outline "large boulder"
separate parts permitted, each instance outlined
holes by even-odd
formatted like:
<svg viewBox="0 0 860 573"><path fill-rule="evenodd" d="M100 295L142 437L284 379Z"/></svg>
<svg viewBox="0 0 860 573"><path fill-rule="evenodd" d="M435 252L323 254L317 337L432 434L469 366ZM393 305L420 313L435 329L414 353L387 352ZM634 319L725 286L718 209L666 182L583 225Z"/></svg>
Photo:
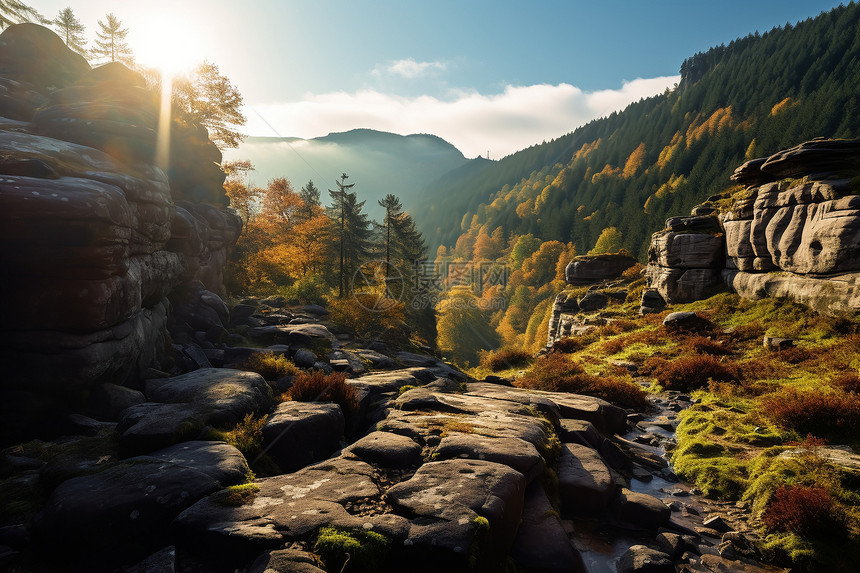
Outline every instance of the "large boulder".
<svg viewBox="0 0 860 573"><path fill-rule="evenodd" d="M344 416L339 406L331 403L313 403L288 401L279 404L262 429L263 445L273 459L284 472L293 472L313 462L323 460L340 447L340 441L343 437L345 426Z"/></svg>
<svg viewBox="0 0 860 573"><path fill-rule="evenodd" d="M609 469L598 453L589 447L578 444L569 443L563 444L558 468L559 488L563 506L567 511L580 512L592 512L601 510L607 507L615 492L615 485Z"/></svg>
<svg viewBox="0 0 860 573"><path fill-rule="evenodd" d="M585 255L576 257L565 267L565 279L568 284L575 285L587 285L618 277L627 269L635 265L637 261L629 253L620 252L595 255Z"/></svg>

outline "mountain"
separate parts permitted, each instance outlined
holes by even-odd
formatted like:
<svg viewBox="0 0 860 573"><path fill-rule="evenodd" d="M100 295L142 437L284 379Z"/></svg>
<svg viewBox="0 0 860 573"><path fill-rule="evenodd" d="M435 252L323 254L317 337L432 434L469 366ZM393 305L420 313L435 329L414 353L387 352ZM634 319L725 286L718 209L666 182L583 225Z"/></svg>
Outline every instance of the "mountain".
<svg viewBox="0 0 860 573"><path fill-rule="evenodd" d="M357 192L360 200L366 200L366 210L373 217L379 219L383 213L376 201L389 193L398 195L408 211L415 203L418 195L428 182L468 163L462 153L449 143L435 135L417 134L405 136L367 129L358 129L312 139L260 137L248 137L238 149L225 151L225 160L249 159L256 169L251 174L253 184L264 187L270 179L283 176L288 178L297 190L311 180L323 191L323 202L329 202L325 189L335 189L335 182L342 173L347 173Z"/></svg>
<svg viewBox="0 0 860 573"><path fill-rule="evenodd" d="M558 139L520 151L497 162L470 164L431 183L416 204L417 222L431 246L452 246L464 235L490 234L499 227L508 238L530 233L544 240L574 241L580 253L591 250L604 229L616 227L623 246L644 260L650 234L662 228L666 215L682 213L730 185L729 176L736 166L748 159L764 156L817 137L836 138L860 138L860 5L853 2L805 21L748 36L691 56L681 64L681 81L675 89L630 105L626 110L591 122Z"/></svg>

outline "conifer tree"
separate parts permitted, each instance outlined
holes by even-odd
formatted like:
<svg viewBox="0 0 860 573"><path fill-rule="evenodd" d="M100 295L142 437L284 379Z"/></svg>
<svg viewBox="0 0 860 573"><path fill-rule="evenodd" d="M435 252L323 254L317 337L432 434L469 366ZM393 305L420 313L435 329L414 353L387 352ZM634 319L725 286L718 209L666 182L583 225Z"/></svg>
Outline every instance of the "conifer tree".
<svg viewBox="0 0 860 573"><path fill-rule="evenodd" d="M340 181L336 181L338 190L328 190L333 202L329 210L329 216L336 222L339 245L339 297L343 298L347 290L347 284L349 279L358 269L362 261L370 257L370 242L371 232L369 219L363 211L365 201L357 201L357 193L348 191L356 184L346 184L347 174L343 172Z"/></svg>
<svg viewBox="0 0 860 573"><path fill-rule="evenodd" d="M75 15L71 7L67 7L59 12L58 16L53 21L58 33L69 48L86 58L88 54L86 47L87 40L84 36L85 27Z"/></svg>
<svg viewBox="0 0 860 573"><path fill-rule="evenodd" d="M302 200L304 207L299 216L304 220L310 220L315 214L316 209L321 206L320 197L320 191L314 184L312 180L309 180L307 184L301 188L299 194Z"/></svg>
<svg viewBox="0 0 860 573"><path fill-rule="evenodd" d="M122 24L113 13L107 13L104 23L101 19L98 22L100 29L97 33L96 47L92 51L93 57L100 60L104 60L108 62L120 62L130 67L133 65L133 57L132 52L125 39L128 33L128 28L122 28Z"/></svg>
<svg viewBox="0 0 860 573"><path fill-rule="evenodd" d="M0 31L11 25L19 23L30 22L43 24L47 22L37 10L18 0L0 0Z"/></svg>

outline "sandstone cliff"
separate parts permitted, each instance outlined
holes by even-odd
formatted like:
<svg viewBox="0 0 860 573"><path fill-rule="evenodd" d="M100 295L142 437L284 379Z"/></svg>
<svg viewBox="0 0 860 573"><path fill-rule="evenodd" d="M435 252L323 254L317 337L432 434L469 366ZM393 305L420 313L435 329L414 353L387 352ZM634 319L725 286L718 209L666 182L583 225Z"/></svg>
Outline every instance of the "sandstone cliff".
<svg viewBox="0 0 860 573"><path fill-rule="evenodd" d="M705 297L724 285L746 298L783 297L792 299L829 314L852 315L860 311L860 180L860 140L813 140L765 158L749 161L736 170L731 179L745 187L730 197L716 196L695 210L692 217L680 217L667 220L667 229L652 236L647 275L650 285L668 302L688 302Z"/></svg>
<svg viewBox="0 0 860 573"><path fill-rule="evenodd" d="M2 381L4 427L21 429L27 420L48 418L57 405L82 399L90 389L103 382L133 383L140 370L162 363L170 350L166 328L171 306L168 298L181 286L221 293L227 251L238 237L242 222L224 208L220 153L201 128L171 124L169 164L163 169L155 164L160 103L158 95L148 89L142 76L116 63L92 69L82 57L69 50L53 32L33 24L11 26L0 35L0 267L3 306L1 332L3 361L11 367Z"/></svg>

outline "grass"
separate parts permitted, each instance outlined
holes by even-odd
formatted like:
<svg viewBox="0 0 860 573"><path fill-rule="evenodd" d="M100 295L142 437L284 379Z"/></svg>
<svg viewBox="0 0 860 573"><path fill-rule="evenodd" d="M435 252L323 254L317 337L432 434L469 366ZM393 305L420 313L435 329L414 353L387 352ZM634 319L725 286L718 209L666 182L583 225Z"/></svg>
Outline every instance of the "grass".
<svg viewBox="0 0 860 573"><path fill-rule="evenodd" d="M294 376L302 371L282 354L276 354L271 352L252 354L245 362L241 364L240 368L246 370L256 372L262 376L267 380L276 380L285 376Z"/></svg>

